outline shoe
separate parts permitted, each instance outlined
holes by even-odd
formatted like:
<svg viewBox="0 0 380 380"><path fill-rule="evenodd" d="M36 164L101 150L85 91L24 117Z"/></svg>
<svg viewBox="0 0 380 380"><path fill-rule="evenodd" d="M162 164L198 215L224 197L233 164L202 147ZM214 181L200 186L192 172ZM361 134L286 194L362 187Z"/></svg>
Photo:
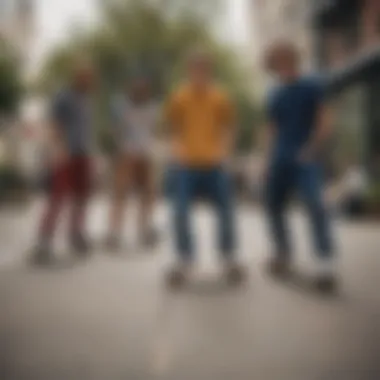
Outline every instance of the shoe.
<svg viewBox="0 0 380 380"><path fill-rule="evenodd" d="M316 289L321 293L326 294L330 294L334 293L337 289L337 282L336 277L330 274L326 275L322 275L316 278L315 285Z"/></svg>
<svg viewBox="0 0 380 380"><path fill-rule="evenodd" d="M73 237L71 240L71 246L73 250L78 257L84 257L88 255L90 251L91 248L89 242L81 235L80 235Z"/></svg>
<svg viewBox="0 0 380 380"><path fill-rule="evenodd" d="M141 241L141 245L146 248L152 248L157 244L159 239L159 235L156 230L155 230L152 228L145 232L140 240Z"/></svg>
<svg viewBox="0 0 380 380"><path fill-rule="evenodd" d="M38 244L38 245L34 250L30 260L31 264L36 265L50 265L53 259L53 254L51 248L48 244Z"/></svg>
<svg viewBox="0 0 380 380"><path fill-rule="evenodd" d="M230 263L226 265L225 272L226 277L227 281L230 285L237 286L238 286L244 283L246 279L246 273L242 266L236 263Z"/></svg>
<svg viewBox="0 0 380 380"><path fill-rule="evenodd" d="M290 273L291 265L290 259L287 257L280 256L276 255L275 257L270 259L267 265L267 269L269 274L274 277L277 278L283 278L287 277Z"/></svg>
<svg viewBox="0 0 380 380"><path fill-rule="evenodd" d="M112 236L107 237L105 241L105 248L110 251L114 252L120 249L121 247L121 242L119 237L118 236L114 236L110 235Z"/></svg>
<svg viewBox="0 0 380 380"><path fill-rule="evenodd" d="M167 274L166 278L166 282L167 286L171 289L178 289L183 287L185 283L191 269L191 264L185 263L182 263L175 265Z"/></svg>
<svg viewBox="0 0 380 380"><path fill-rule="evenodd" d="M318 291L322 293L332 293L336 290L337 286L336 272L335 263L333 259L322 259L324 260L319 259L316 263L317 272L316 274L315 285Z"/></svg>

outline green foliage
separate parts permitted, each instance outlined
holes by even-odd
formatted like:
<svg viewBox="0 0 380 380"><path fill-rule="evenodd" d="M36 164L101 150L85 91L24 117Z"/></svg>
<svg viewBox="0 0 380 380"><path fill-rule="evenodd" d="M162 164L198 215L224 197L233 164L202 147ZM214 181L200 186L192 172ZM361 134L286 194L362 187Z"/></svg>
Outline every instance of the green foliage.
<svg viewBox="0 0 380 380"><path fill-rule="evenodd" d="M240 125L246 136L252 128L256 117L256 111L248 95L247 85L235 56L225 47L213 38L206 26L205 16L215 13L211 3L203 0L192 1L190 6L188 0L159 0L154 7L148 0L131 0L115 2L104 1L103 19L96 30L75 36L66 46L59 47L48 60L41 73L40 88L49 91L66 81L70 72L70 66L78 56L87 56L93 59L99 74L97 108L97 116L99 135L107 152L111 146L107 135L109 120L109 98L116 92L124 90L131 79L137 75L148 75L151 80L155 94L162 98L182 79L184 68L184 58L189 49L200 44L207 47L215 57L217 74L232 94L238 94L235 99L245 125ZM244 138L244 147L253 139Z"/></svg>
<svg viewBox="0 0 380 380"><path fill-rule="evenodd" d="M0 203L7 201L14 196L22 192L26 192L28 189L28 183L24 176L14 167L8 165L0 166Z"/></svg>
<svg viewBox="0 0 380 380"><path fill-rule="evenodd" d="M19 68L17 62L17 60L9 46L6 45L5 42L0 40L0 115L11 115L16 112L22 93L22 89Z"/></svg>
<svg viewBox="0 0 380 380"><path fill-rule="evenodd" d="M380 182L379 182L372 184L368 192L367 198L369 205L375 205L378 207L380 207Z"/></svg>

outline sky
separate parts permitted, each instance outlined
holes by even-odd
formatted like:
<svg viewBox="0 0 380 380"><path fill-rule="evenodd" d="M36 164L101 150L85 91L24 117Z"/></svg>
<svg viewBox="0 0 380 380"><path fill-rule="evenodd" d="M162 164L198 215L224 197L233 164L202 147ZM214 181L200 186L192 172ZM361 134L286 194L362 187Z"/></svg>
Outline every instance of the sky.
<svg viewBox="0 0 380 380"><path fill-rule="evenodd" d="M32 65L37 66L53 46L69 38L73 25L77 25L81 27L87 27L95 24L98 17L96 4L98 0L36 0L37 4L36 11L37 24L36 37L32 53ZM249 30L247 18L247 0L224 0L227 1L226 13L218 28L218 35L227 42L235 45L238 49L247 46L249 38Z"/></svg>
<svg viewBox="0 0 380 380"><path fill-rule="evenodd" d="M95 23L97 18L96 5L96 0L36 0L36 36L32 54L32 61L36 64L58 43L62 42L70 37L70 31L73 25L80 25L87 26Z"/></svg>

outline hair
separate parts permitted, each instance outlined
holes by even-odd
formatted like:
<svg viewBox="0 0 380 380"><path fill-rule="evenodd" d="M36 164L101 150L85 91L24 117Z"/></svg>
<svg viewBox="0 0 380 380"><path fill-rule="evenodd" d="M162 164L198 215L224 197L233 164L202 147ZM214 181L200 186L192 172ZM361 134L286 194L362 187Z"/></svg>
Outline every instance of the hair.
<svg viewBox="0 0 380 380"><path fill-rule="evenodd" d="M299 50L297 46L292 42L288 40L280 40L273 43L267 50L265 54L265 58L264 63L265 67L270 71L275 71L279 61L284 60L284 59L291 62L295 65L299 64L301 59L301 55Z"/></svg>
<svg viewBox="0 0 380 380"><path fill-rule="evenodd" d="M72 79L75 79L77 75L87 71L92 72L95 70L93 62L88 56L83 56L77 55L70 61L69 66L69 72Z"/></svg>

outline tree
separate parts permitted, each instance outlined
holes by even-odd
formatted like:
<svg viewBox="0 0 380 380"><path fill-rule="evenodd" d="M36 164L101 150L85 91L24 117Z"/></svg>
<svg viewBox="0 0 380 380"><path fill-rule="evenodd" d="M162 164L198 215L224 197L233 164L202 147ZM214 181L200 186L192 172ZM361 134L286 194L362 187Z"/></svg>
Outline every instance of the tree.
<svg viewBox="0 0 380 380"><path fill-rule="evenodd" d="M186 0L158 0L154 2L147 0L131 0L127 1L104 1L103 18L99 26L90 32L78 34L71 38L71 42L58 48L47 61L42 72L40 85L46 90L52 89L66 79L75 56L79 54L91 57L95 63L99 75L98 88L98 126L100 135L107 136L109 100L113 93L122 90L126 83L135 76L141 74L149 76L156 94L162 97L179 81L182 76L184 65L184 58L189 49L200 44L210 49L215 57L217 74L234 95L239 107L244 108L245 132L253 127L255 110L248 94L244 76L238 62L229 50L213 38L202 15L214 13L205 6L217 3L197 0L191 3L191 8Z"/></svg>
<svg viewBox="0 0 380 380"><path fill-rule="evenodd" d="M4 41L0 40L0 117L2 118L11 116L15 113L21 97L22 91L19 67L14 53L10 47Z"/></svg>

